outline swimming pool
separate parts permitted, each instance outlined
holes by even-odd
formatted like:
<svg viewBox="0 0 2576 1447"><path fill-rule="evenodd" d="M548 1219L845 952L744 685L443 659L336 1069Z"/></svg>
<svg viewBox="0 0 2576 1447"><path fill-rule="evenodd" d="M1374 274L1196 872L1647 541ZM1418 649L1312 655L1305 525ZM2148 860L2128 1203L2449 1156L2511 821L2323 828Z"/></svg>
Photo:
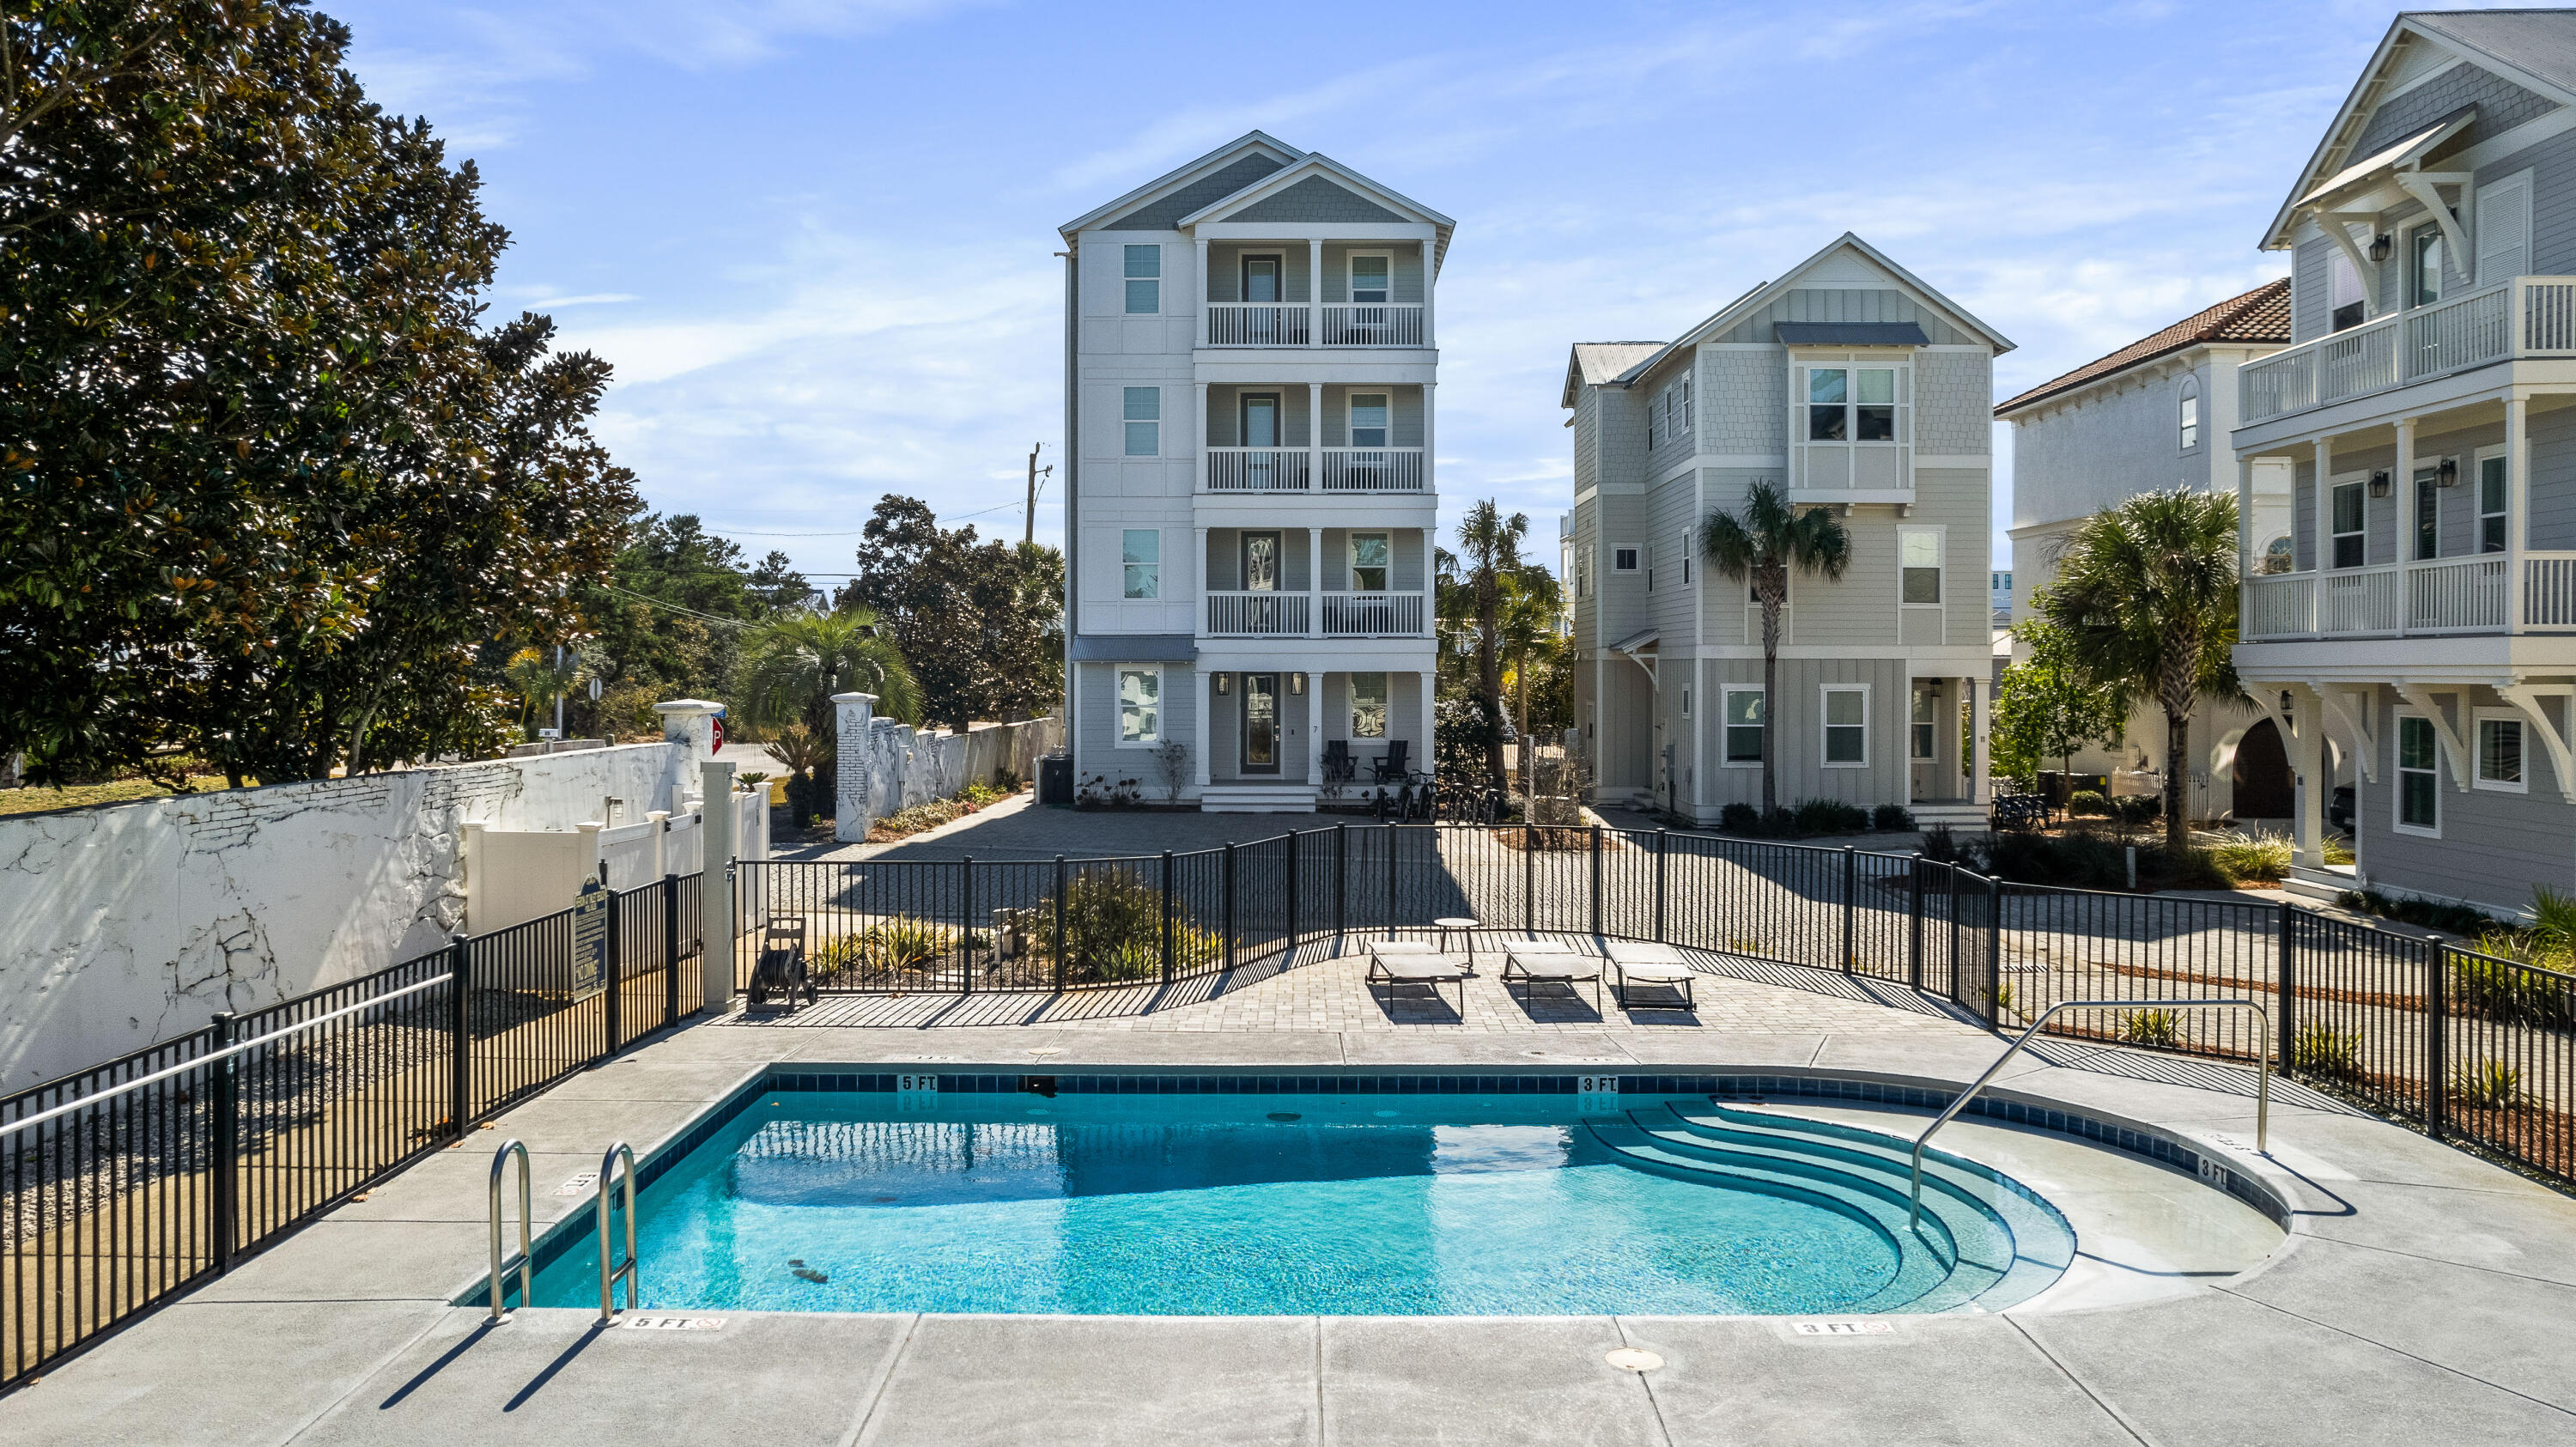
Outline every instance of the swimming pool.
<svg viewBox="0 0 2576 1447"><path fill-rule="evenodd" d="M2073 1234L2055 1209L1994 1171L1936 1152L1929 1161L1923 1230L1907 1230L1906 1141L1711 1097L1545 1094L947 1094L763 1089L648 1173L636 1220L644 1304L661 1309L1232 1315L1795 1314L2001 1308L2045 1290L2073 1259ZM535 1305L596 1308L596 1245L586 1212L541 1248Z"/></svg>

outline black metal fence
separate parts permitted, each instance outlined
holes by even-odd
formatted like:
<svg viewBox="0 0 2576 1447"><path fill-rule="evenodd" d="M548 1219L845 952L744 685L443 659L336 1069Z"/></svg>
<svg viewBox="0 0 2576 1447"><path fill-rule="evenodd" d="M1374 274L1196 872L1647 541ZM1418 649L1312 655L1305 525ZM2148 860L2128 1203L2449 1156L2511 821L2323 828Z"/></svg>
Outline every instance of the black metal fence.
<svg viewBox="0 0 2576 1447"><path fill-rule="evenodd" d="M832 993L1141 990L1253 966L1284 967L1303 943L1345 934L1428 935L1439 918L1474 918L1482 930L1657 940L1753 961L1844 973L1942 998L1995 1028L2015 1028L2058 1000L2248 998L2267 1007L2271 1040L2247 1017L2141 1007L2059 1014L2050 1033L2243 1061L2271 1052L2289 1071L2431 1131L2476 1142L2563 1182L2576 1182L2576 977L2291 907L2010 885L1920 856L1746 840L1680 830L1402 824L1325 827L1217 849L1122 858L985 861L738 862L734 867L737 986L750 986L766 954L801 952L815 985ZM551 1084L694 1012L704 998L697 876L609 895L597 957L574 910L452 943L439 951L0 1100L0 1390L12 1385Z"/></svg>
<svg viewBox="0 0 2576 1447"><path fill-rule="evenodd" d="M679 1019L703 1003L696 903L697 875L608 894L595 980L575 957L575 910L527 922L256 1011L219 1016L205 1029L0 1100L0 1389L14 1386L156 1304L219 1272L422 1156L457 1141L479 1121Z"/></svg>

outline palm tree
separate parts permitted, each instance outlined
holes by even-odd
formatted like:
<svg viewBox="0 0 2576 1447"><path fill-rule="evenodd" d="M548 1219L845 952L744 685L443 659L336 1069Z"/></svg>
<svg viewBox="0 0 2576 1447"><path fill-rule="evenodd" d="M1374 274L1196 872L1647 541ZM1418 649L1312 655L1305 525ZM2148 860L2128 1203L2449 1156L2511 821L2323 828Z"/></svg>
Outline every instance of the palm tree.
<svg viewBox="0 0 2576 1447"><path fill-rule="evenodd" d="M778 617L753 629L743 643L738 687L746 720L762 729L801 722L828 749L838 735L833 694L856 691L876 694L878 715L913 723L919 719L920 697L911 672L873 610L859 607L829 614L802 611ZM815 767L814 777L828 782L834 772L828 763Z"/></svg>
<svg viewBox="0 0 2576 1447"><path fill-rule="evenodd" d="M1780 623L1791 573L1820 575L1830 581L1840 579L1851 562L1851 536L1831 512L1821 506L1795 513L1775 484L1760 480L1749 489L1742 516L1712 510L1701 525L1701 551L1709 566L1731 581L1751 580L1752 590L1761 607L1763 657L1762 808L1766 817L1777 808L1775 731Z"/></svg>
<svg viewBox="0 0 2576 1447"><path fill-rule="evenodd" d="M1459 555L1436 548L1439 610L1443 631L1466 634L1474 670L1475 696L1482 722L1489 787L1503 787L1506 775L1502 741L1502 613L1511 581L1528 568L1518 553L1530 527L1526 515L1518 513L1503 517L1493 499L1474 503L1458 527Z"/></svg>
<svg viewBox="0 0 2576 1447"><path fill-rule="evenodd" d="M2238 623L2237 510L2232 495L2176 490L2141 494L2087 519L2069 537L2057 561L2056 582L2043 596L2046 620L2070 634L2079 669L2097 687L2152 697L2163 710L2167 727L2164 798L2167 849L2179 856L2189 845L2185 788L2189 720L2196 697L2231 698L2242 692L2231 661Z"/></svg>

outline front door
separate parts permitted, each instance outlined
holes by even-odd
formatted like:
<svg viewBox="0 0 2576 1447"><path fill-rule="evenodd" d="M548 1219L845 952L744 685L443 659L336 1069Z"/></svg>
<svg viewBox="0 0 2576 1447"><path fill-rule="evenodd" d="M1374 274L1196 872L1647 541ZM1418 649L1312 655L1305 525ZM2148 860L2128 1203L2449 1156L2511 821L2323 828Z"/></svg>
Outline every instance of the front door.
<svg viewBox="0 0 2576 1447"><path fill-rule="evenodd" d="M1277 394L1246 394L1241 397L1239 422L1242 447L1249 449L1276 449L1280 444L1280 400ZM1269 451L1252 451L1245 455L1247 485L1258 490L1278 486L1276 453Z"/></svg>
<svg viewBox="0 0 2576 1447"><path fill-rule="evenodd" d="M1273 673L1248 673L1243 675L1242 746L1242 769L1245 774L1276 774L1280 772L1280 755L1278 731L1278 675Z"/></svg>
<svg viewBox="0 0 2576 1447"><path fill-rule="evenodd" d="M1940 791L1941 778L1936 769L1937 712L1939 691L1934 685L1917 684L1913 690L1909 728L1910 803L1944 796Z"/></svg>

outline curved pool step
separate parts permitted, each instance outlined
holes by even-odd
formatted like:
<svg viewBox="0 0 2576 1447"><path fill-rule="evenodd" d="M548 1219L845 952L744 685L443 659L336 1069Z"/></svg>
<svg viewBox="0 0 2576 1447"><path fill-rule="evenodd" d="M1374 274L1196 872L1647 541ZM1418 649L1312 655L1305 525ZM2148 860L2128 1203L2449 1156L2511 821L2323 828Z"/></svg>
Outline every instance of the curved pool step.
<svg viewBox="0 0 2576 1447"><path fill-rule="evenodd" d="M2029 1299L2055 1282L2073 1262L2077 1238L2071 1226L2053 1206L1994 1168L1935 1149L1925 1152L1925 1195L1927 1212L1936 1192L1972 1199L2009 1231L2014 1248L2002 1281L1978 1295L1974 1304L1982 1310L1999 1310ZM1912 1140L1865 1127L1766 1110L1753 1110L1701 1101L1667 1101L1664 1107L1690 1130L1732 1136L1766 1137L1809 1149L1830 1150L1903 1193L1909 1187Z"/></svg>
<svg viewBox="0 0 2576 1447"><path fill-rule="evenodd" d="M1909 1231L1904 1206L1889 1202L1884 1191L1821 1163L1745 1155L1726 1160L1656 1139L1625 1116L1586 1117L1584 1125L1617 1162L1627 1167L1728 1188L1770 1194L1832 1210L1875 1231L1897 1255L1893 1276L1870 1296L1837 1309L1866 1313L1947 1309L1952 1294L1979 1292L1996 1283L2003 1273L1975 1261L1957 1262L1952 1236L1958 1204L1945 1198L1942 1208L1952 1219L1928 1209L1922 1232Z"/></svg>

